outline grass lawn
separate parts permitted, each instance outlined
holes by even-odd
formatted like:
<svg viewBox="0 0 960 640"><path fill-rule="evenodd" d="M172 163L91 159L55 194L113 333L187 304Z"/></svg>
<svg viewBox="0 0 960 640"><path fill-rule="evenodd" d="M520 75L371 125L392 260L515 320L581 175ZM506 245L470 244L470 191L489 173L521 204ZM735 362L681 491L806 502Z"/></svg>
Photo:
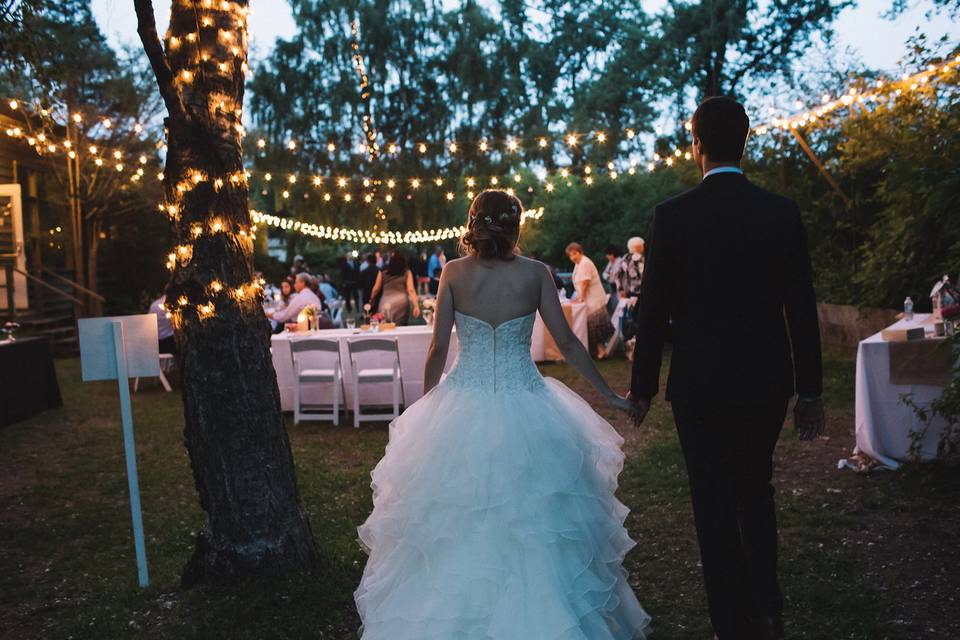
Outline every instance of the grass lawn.
<svg viewBox="0 0 960 640"><path fill-rule="evenodd" d="M365 561L354 532L370 509L369 473L382 453L387 437L385 424L354 428L313 423L290 427L301 490L325 564L321 574L279 583L261 582L214 589L178 590L178 578L202 520L182 439L183 420L179 394L165 394L150 380L133 401L151 588L137 589L115 382L81 384L77 359L57 362L65 407L0 430L0 638L355 638L358 622L351 597ZM778 447L777 478L782 539L781 578L788 598L788 633L791 638L907 639L960 638L960 545L960 471L938 465L897 473L862 475L836 469L836 460L848 454L853 442L853 360L835 355L826 362L829 412L828 437L811 444L800 444L788 428ZM626 561L640 599L654 617L655 639L708 640L709 632L685 474L668 406L660 401L640 432L602 407L627 440L628 463L621 477L620 498L633 509L626 525L639 544ZM560 378L600 407L597 396L566 366L545 366L545 374ZM629 364L623 359L600 364L608 380L627 381Z"/></svg>

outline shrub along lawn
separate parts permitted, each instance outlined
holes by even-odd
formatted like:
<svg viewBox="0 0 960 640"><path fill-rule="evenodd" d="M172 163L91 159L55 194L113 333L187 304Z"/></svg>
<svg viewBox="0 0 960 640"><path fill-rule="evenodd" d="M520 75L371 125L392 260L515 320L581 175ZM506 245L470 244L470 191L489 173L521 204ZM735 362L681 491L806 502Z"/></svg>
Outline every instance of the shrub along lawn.
<svg viewBox="0 0 960 640"><path fill-rule="evenodd" d="M0 430L0 638L355 638L358 624L351 597L366 558L356 543L356 529L370 509L369 473L381 455L387 438L386 425L340 426L316 423L289 424L302 494L325 565L319 574L284 582L264 582L180 592L177 581L202 520L182 439L183 417L178 394L165 394L149 380L133 402L142 495L152 587L142 591L137 588L115 382L81 384L77 359L57 362L65 408ZM788 599L788 631L791 638L907 639L960 637L957 531L960 527L960 472L938 464L899 473L858 474L836 470L836 460L847 455L853 441L853 360L837 355L827 361L828 437L811 444L798 443L789 425L778 448L777 478L782 536L782 579ZM709 634L684 469L668 406L659 401L640 432L604 407L600 408L626 438L627 464L621 479L620 497L633 510L626 524L638 544L626 560L633 584L654 619L656 639L708 640ZM598 398L569 367L549 365L544 372L565 381L600 407ZM622 388L628 378L629 362L613 360L600 363L604 374Z"/></svg>

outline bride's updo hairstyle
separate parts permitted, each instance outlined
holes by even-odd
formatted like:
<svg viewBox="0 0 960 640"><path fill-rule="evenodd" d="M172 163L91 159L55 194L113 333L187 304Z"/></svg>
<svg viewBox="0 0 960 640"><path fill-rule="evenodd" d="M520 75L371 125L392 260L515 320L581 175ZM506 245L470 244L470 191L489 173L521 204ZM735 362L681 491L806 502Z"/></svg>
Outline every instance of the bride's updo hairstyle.
<svg viewBox="0 0 960 640"><path fill-rule="evenodd" d="M466 230L460 240L460 250L462 254L491 259L511 260L516 255L523 210L520 199L501 190L485 190L475 197L469 209Z"/></svg>

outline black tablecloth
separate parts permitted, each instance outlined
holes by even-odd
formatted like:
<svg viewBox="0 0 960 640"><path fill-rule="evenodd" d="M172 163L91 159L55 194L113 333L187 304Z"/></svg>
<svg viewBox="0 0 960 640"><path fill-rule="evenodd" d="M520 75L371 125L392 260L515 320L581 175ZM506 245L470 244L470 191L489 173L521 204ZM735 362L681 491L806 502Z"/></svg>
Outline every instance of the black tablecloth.
<svg viewBox="0 0 960 640"><path fill-rule="evenodd" d="M62 406L62 402L49 340L45 338L21 338L13 342L0 344L0 426L11 424L22 420L48 409Z"/></svg>

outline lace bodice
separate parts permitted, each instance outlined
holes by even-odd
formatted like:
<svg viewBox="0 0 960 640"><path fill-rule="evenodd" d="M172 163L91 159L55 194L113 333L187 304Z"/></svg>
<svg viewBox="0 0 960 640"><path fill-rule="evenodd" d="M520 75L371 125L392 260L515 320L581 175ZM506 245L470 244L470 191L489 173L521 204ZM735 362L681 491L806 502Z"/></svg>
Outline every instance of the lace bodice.
<svg viewBox="0 0 960 640"><path fill-rule="evenodd" d="M455 316L460 352L455 366L446 378L445 383L466 387L474 391L493 393L508 393L523 390L530 391L546 387L544 381L531 356L531 338L536 312L506 321L495 328L485 321L456 311Z"/></svg>

